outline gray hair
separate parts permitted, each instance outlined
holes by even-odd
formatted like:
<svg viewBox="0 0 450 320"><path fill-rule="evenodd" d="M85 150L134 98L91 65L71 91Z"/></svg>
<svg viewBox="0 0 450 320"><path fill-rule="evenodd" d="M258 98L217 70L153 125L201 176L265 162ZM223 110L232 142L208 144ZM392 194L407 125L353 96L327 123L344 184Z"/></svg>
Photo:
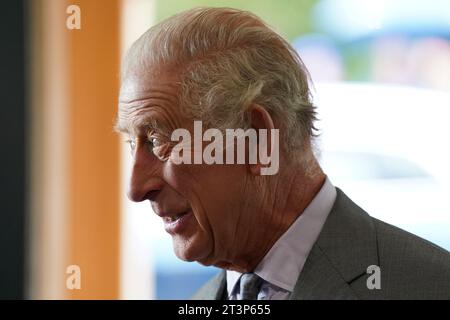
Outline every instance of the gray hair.
<svg viewBox="0 0 450 320"><path fill-rule="evenodd" d="M248 128L249 122L247 109L253 102L265 108L280 126L280 137L286 150L300 150L305 143L309 144L314 136L316 115L309 88L309 73L297 53L286 40L268 27L261 19L249 12L228 8L196 8L175 15L152 27L135 42L124 59L122 77L126 77L131 70L139 69L144 72L151 69L167 68L178 71L180 82L179 102L184 111L194 118L200 119L209 126L221 129L230 128Z"/></svg>

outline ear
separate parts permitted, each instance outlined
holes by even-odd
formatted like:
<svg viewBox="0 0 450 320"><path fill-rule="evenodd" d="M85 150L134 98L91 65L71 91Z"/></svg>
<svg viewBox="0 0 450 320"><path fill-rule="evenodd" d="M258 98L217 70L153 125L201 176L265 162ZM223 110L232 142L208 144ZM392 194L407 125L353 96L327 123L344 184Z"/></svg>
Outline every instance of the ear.
<svg viewBox="0 0 450 320"><path fill-rule="evenodd" d="M249 109L250 126L257 131L258 143L258 147L257 151L256 151L258 155L256 164L249 164L249 168L250 172L254 175L261 175L261 168L266 167L271 165L266 163L262 164L259 152L260 146L259 133L261 129L266 129L267 135L267 146L266 150L271 150L273 143L271 140L271 132L275 127L274 122L271 116L267 110L263 107L257 104L252 104Z"/></svg>

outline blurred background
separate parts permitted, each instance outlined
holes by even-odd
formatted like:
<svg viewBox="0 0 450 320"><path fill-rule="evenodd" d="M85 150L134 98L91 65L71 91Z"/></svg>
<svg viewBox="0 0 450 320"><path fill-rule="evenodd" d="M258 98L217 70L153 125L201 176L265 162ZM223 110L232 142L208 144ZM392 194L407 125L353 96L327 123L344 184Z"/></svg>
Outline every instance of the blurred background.
<svg viewBox="0 0 450 320"><path fill-rule="evenodd" d="M373 216L412 232L450 250L450 148L450 0L246 0L214 1L210 0L22 0L5 2L2 6L1 33L1 108L2 130L0 238L0 298L65 299L186 299L219 270L177 260L173 252L171 240L148 203L131 203L124 197L131 160L123 142L112 130L117 104L120 59L133 41L152 25L177 12L197 6L227 6L249 10L258 15L292 43L312 75L314 101L318 109L320 135L316 142L318 157L331 181ZM79 265L81 273L81 289L70 289L67 285L69 265ZM74 23L78 15L80 24Z"/></svg>

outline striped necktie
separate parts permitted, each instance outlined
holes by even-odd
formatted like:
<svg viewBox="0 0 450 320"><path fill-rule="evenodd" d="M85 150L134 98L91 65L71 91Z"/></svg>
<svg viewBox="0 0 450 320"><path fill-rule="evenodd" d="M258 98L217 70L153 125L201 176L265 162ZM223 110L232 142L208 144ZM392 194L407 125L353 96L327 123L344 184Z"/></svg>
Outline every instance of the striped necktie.
<svg viewBox="0 0 450 320"><path fill-rule="evenodd" d="M240 291L241 299L244 300L257 300L257 297L261 286L263 281L263 279L253 273L243 273L240 279Z"/></svg>

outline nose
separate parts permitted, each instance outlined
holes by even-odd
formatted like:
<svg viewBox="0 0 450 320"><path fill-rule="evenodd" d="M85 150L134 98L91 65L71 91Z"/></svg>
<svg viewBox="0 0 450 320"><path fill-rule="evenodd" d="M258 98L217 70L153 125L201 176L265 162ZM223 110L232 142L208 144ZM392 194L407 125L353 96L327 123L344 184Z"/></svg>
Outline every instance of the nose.
<svg viewBox="0 0 450 320"><path fill-rule="evenodd" d="M147 199L153 201L162 189L163 183L162 179L159 173L161 169L162 162L138 144L136 146L136 150L133 157L132 169L129 184L127 195L130 200L136 202L140 202Z"/></svg>

